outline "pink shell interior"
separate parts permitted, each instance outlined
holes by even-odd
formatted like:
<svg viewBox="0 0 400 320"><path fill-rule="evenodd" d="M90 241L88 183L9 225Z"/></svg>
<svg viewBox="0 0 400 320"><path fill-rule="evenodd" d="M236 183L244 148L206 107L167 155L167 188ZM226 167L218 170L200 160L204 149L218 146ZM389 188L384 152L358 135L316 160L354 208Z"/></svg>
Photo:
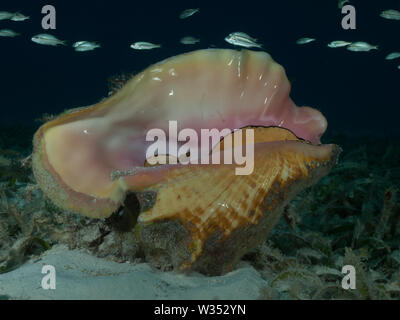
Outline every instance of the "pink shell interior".
<svg viewBox="0 0 400 320"><path fill-rule="evenodd" d="M319 111L308 107L297 107L289 96L290 86L283 67L278 64L265 52L261 52L210 49L192 52L165 60L148 68L130 81L116 94L98 104L88 112L77 113L76 119L50 128L44 134L44 138L48 160L54 170L70 188L78 192L89 194L96 197L102 197L104 190L111 188L110 174L114 170L125 170L144 165L146 150L151 143L144 140L149 129L159 128L168 133L169 120L178 120L178 130L189 128L196 130L216 128L220 130L227 128L233 130L247 126L279 126L290 130L299 137L316 144L320 144L320 138L326 129L327 121Z"/></svg>

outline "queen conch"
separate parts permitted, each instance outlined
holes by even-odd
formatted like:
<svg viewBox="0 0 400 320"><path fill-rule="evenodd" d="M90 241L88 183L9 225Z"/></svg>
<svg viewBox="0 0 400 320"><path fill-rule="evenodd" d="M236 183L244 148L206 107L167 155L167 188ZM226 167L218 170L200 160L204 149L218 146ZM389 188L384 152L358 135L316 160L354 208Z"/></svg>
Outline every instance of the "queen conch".
<svg viewBox="0 0 400 320"><path fill-rule="evenodd" d="M151 66L137 75L115 94L92 106L73 110L43 125L34 135L33 169L35 177L44 193L61 208L95 218L107 218L122 206L128 194L134 193L140 201L141 210L136 226L137 236L149 262L158 266L171 266L179 270L195 270L207 274L222 274L232 270L243 255L263 241L279 219L285 207L298 192L313 184L328 173L337 160L340 148L336 145L320 145L320 138L326 129L327 121L320 112L309 107L297 107L289 96L290 85L283 68L266 53L243 50L208 49L191 52L167 59ZM225 150L242 149L251 144L254 156L253 171L246 175L236 175L237 164L227 162L203 164L195 163L167 163L162 165L148 166L146 133L153 128L164 130L169 138L175 138L169 129L169 121L176 121L180 129L190 128L199 134L204 129L229 129L231 133L209 146L210 157ZM244 133L251 129L254 135L254 141L228 144L228 139L239 133Z"/></svg>

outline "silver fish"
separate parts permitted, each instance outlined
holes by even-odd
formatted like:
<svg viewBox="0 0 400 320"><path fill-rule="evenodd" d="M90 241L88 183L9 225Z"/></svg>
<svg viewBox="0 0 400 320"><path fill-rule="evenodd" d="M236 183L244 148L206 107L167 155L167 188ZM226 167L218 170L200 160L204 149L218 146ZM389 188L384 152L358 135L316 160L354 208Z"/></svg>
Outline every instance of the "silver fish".
<svg viewBox="0 0 400 320"><path fill-rule="evenodd" d="M149 42L136 42L129 46L133 49L140 50L147 50L156 48L160 48L162 46L158 44L154 44Z"/></svg>
<svg viewBox="0 0 400 320"><path fill-rule="evenodd" d="M347 45L347 50L357 52L365 52L369 51L373 49L378 50L378 46L372 45L368 43L364 42L355 42L348 46Z"/></svg>
<svg viewBox="0 0 400 320"><path fill-rule="evenodd" d="M200 40L200 39L189 36L185 36L187 37L184 37L180 39L180 43L185 44L192 45L190 44L195 44L201 41Z"/></svg>
<svg viewBox="0 0 400 320"><path fill-rule="evenodd" d="M338 0L338 8L341 9L342 9L342 8L345 4L351 2L348 0Z"/></svg>
<svg viewBox="0 0 400 320"><path fill-rule="evenodd" d="M0 32L0 36L5 37L15 37L21 34L19 33L18 33L12 30L8 29L1 29Z"/></svg>
<svg viewBox="0 0 400 320"><path fill-rule="evenodd" d="M336 40L338 41L333 41L328 44L327 46L331 48L335 48L344 47L349 45L353 42L341 41L343 40Z"/></svg>
<svg viewBox="0 0 400 320"><path fill-rule="evenodd" d="M400 52L395 52L388 54L385 59L388 60L392 60L396 59L400 57Z"/></svg>
<svg viewBox="0 0 400 320"><path fill-rule="evenodd" d="M317 39L313 38L303 37L305 38L301 38L296 41L296 44L303 45L303 44L307 44L316 40Z"/></svg>
<svg viewBox="0 0 400 320"><path fill-rule="evenodd" d="M396 20L400 20L400 12L396 10L392 9L387 10L383 11L380 13L380 17L387 19Z"/></svg>
<svg viewBox="0 0 400 320"><path fill-rule="evenodd" d="M199 8L194 8L196 9L187 9L182 12L179 16L180 19L185 19L191 16L200 11Z"/></svg>
<svg viewBox="0 0 400 320"><path fill-rule="evenodd" d="M231 35L236 37L245 38L257 43L258 39L254 38L243 32L234 32L229 35Z"/></svg>
<svg viewBox="0 0 400 320"><path fill-rule="evenodd" d="M63 41L58 39L54 36L49 34L39 34L34 36L30 39L34 42L39 44L46 45L56 46L60 44L62 45L66 45L66 41Z"/></svg>
<svg viewBox="0 0 400 320"><path fill-rule="evenodd" d="M399 64L397 68L400 69L400 65Z"/></svg>
<svg viewBox="0 0 400 320"><path fill-rule="evenodd" d="M74 43L73 43L72 47L75 48L87 42L88 41L78 41Z"/></svg>
<svg viewBox="0 0 400 320"><path fill-rule="evenodd" d="M257 43L257 39L251 37L245 33L241 32L233 32L235 33L230 33L226 38L225 36L225 41L233 45L249 48L253 47L262 48L262 45L261 45Z"/></svg>
<svg viewBox="0 0 400 320"><path fill-rule="evenodd" d="M0 11L0 20L4 20L11 19L14 15L14 13L12 13L4 11Z"/></svg>
<svg viewBox="0 0 400 320"><path fill-rule="evenodd" d="M102 47L101 46L100 44L96 42L83 41L79 41L77 42L76 42L72 45L75 49L75 51L81 52L94 50L94 49Z"/></svg>
<svg viewBox="0 0 400 320"><path fill-rule="evenodd" d="M29 16L26 16L18 12L14 14L11 18L12 21L22 21L26 20L30 18Z"/></svg>

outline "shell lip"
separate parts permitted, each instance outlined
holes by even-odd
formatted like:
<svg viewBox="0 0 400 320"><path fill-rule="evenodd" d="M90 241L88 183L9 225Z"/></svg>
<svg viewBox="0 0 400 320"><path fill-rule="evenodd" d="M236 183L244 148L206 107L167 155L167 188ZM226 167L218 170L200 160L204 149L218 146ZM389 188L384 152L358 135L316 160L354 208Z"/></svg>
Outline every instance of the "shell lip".
<svg viewBox="0 0 400 320"><path fill-rule="evenodd" d="M79 213L92 218L105 218L118 209L120 203L112 201L113 200L107 198L101 199L91 195L75 191L63 181L59 174L55 171L48 159L47 153L45 151L45 142L43 138L43 134L46 126L44 124L36 133L33 140L32 170L36 180L40 185L43 192L59 207L70 211ZM69 200L73 198L73 202Z"/></svg>
<svg viewBox="0 0 400 320"><path fill-rule="evenodd" d="M277 128L286 130L293 134L299 141L303 141L303 142L315 145L323 144L322 143L316 144L314 144L310 141L306 139L302 138L294 133L292 130L285 127L273 125L248 125L238 129L236 130L240 130L250 128L256 129L257 128L266 128L264 129L271 128ZM221 141L225 138L224 137L220 139L222 140Z"/></svg>

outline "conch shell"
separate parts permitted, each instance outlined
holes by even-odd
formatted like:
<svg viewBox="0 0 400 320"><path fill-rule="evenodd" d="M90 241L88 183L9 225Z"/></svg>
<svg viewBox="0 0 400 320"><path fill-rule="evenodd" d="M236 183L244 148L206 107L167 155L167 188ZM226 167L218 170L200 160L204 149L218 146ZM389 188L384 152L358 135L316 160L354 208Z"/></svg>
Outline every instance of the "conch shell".
<svg viewBox="0 0 400 320"><path fill-rule="evenodd" d="M43 125L34 136L33 168L35 176L45 194L62 208L96 218L107 218L120 207L128 193L136 193L141 205L141 213L138 219L138 235L148 260L157 265L169 265L182 270L196 270L209 274L220 274L231 270L242 255L262 241L278 220L284 207L297 192L317 181L328 172L337 160L340 148L335 145L320 145L320 139L328 124L320 111L307 107L297 107L289 97L290 85L283 68L266 53L261 52L209 49L192 52L165 60L150 67L135 77L113 96L90 107L74 110ZM169 120L176 120L180 128L191 128L200 134L201 129L229 129L236 134L242 128L251 126L254 130L254 171L249 175L235 175L235 164L168 164L157 166L146 166L146 150L150 144L146 140L146 132L153 128L160 128L169 133L169 139L174 133L168 130ZM225 143L226 136L220 143L210 145L210 156L227 148L244 148L246 144L230 145Z"/></svg>

